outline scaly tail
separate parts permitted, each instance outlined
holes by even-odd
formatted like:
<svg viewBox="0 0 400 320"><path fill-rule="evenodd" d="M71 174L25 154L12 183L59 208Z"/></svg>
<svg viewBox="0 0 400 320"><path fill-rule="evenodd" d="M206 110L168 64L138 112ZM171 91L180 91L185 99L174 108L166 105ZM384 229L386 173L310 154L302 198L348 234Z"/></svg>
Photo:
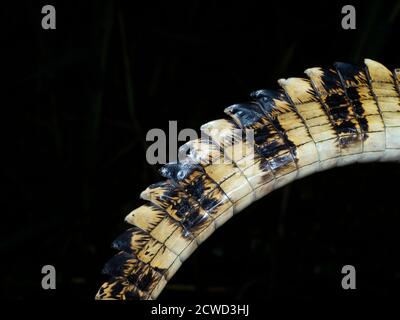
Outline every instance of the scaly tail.
<svg viewBox="0 0 400 320"><path fill-rule="evenodd" d="M112 277L108 282L104 283L97 294L95 299L155 299L182 264L204 240L229 219L253 202L274 190L295 180L322 170L358 162L383 161L400 161L400 73L397 69L393 73L384 66L366 58L365 69L342 63L336 63L332 69L311 68L305 71L309 79L296 78L282 79L278 81L283 90L277 91L260 90L252 93L250 102L230 106L224 110L232 118L213 121L200 128L208 136L187 143L180 148L188 155L180 162L167 164L161 170L161 175L168 180L149 186L140 196L148 202L126 216L126 221L133 226L114 241L113 247L120 252L107 263L103 271Z"/></svg>

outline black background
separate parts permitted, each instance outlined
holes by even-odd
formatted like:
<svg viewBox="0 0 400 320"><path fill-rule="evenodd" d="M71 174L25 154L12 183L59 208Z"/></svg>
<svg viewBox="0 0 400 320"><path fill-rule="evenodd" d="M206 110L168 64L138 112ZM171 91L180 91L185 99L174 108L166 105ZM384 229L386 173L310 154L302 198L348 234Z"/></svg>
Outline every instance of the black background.
<svg viewBox="0 0 400 320"><path fill-rule="evenodd" d="M390 67L400 67L398 47L400 10L400 2L372 0L356 3L357 30L342 30L341 25L343 3L322 1L318 3L274 1L223 3L197 1L138 4L134 1L62 1L40 2L20 1L2 6L1 19L4 24L2 41L4 92L2 107L2 163L0 170L2 187L0 252L1 270L0 299L73 299L92 300L104 278L101 274L102 265L115 253L110 247L112 240L126 228L123 219L128 212L142 203L138 195L149 184L160 180L157 169L146 163L146 132L152 128L168 129L168 120L177 120L179 128L199 128L201 124L222 117L225 106L246 100L251 91L262 88L277 88L276 79L302 75L305 68L317 66L327 67L337 60L361 65L364 57L378 60ZM205 297L225 299L265 299L286 296L297 297L396 296L400 291L399 234L400 218L398 186L400 173L398 164L375 163L334 169L298 181L265 197L234 218L202 245L181 268L160 296L160 300L191 301ZM355 265L357 272L357 291L344 291L341 287L341 267L347 264ZM41 266L53 264L57 271L57 290L41 290ZM41 7L53 3L57 12L57 30L41 29Z"/></svg>

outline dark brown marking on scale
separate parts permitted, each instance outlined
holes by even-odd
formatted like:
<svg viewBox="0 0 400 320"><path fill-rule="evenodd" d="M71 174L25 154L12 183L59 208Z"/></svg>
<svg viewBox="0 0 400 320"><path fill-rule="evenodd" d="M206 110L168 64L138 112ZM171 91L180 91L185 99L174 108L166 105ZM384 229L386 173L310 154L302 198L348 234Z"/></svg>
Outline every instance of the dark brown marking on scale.
<svg viewBox="0 0 400 320"><path fill-rule="evenodd" d="M131 300L135 300L148 299L149 295L140 290L129 282L127 279L118 277L111 277L100 289L98 295L101 299L110 299Z"/></svg>
<svg viewBox="0 0 400 320"><path fill-rule="evenodd" d="M282 127L278 120L277 115L282 111L275 105L274 99L277 99L283 95L277 91L259 90L251 95L254 100L258 102L262 110L274 127L285 144L287 149L290 153L291 158L296 168L297 174L299 171L296 146L288 137L286 131ZM277 167L282 166L288 166L292 163L284 156L276 157Z"/></svg>
<svg viewBox="0 0 400 320"><path fill-rule="evenodd" d="M386 135L386 123L385 123L381 107L377 97L373 89L372 84L372 79L369 73L368 67L365 64L364 70L366 78L369 91L374 100L378 110L384 129L384 133L385 137L384 141L385 147L384 149L386 149L387 140Z"/></svg>
<svg viewBox="0 0 400 320"><path fill-rule="evenodd" d="M250 102L233 105L225 109L225 112L237 120L244 129L254 129L254 140L256 147L256 151L261 155L268 160L269 165L273 170L277 170L291 163L295 163L297 169L296 158L293 156L291 147L295 147L293 143L289 142L289 139L285 139L271 120L269 116L263 111L261 104L255 102ZM278 154L283 151L288 151L290 155L280 155Z"/></svg>
<svg viewBox="0 0 400 320"><path fill-rule="evenodd" d="M276 175L274 171L277 166L272 160L272 157L279 153L281 151L286 149L286 146L281 142L274 139L273 129L271 131L271 124L267 122L265 116L260 112L259 107L255 104L250 104L246 107L242 104L229 107L225 109L225 113L230 115L239 122L244 129L252 129L254 134L255 151L259 155L261 160L259 166L260 170L267 172L271 172L275 179Z"/></svg>
<svg viewBox="0 0 400 320"><path fill-rule="evenodd" d="M225 152L224 147L233 145L237 142L235 141L236 137L234 135L231 137L232 141L223 141L224 145L219 145L214 141L212 137L209 136L208 135L207 132L204 132L206 136L208 136L209 139L210 143L214 145L220 152L220 154L227 158L229 158L229 157ZM227 119L228 123L232 125L235 129L239 129L236 131L240 131L241 137L240 135L240 140L243 141L247 141L247 139L246 132L239 127L232 119ZM234 159L229 159L234 166L234 167L238 169L238 170L247 182L253 192L255 191L247 176L244 173L240 167L239 167Z"/></svg>
<svg viewBox="0 0 400 320"><path fill-rule="evenodd" d="M352 113L351 105L347 100L343 90L339 76L335 70L329 69L324 69L321 79L327 94L324 98L312 82L316 96L325 107L332 122L333 127L337 134L339 144L342 148L346 148L351 143L358 141L358 134L360 130L357 127L352 121L355 117Z"/></svg>
<svg viewBox="0 0 400 320"><path fill-rule="evenodd" d="M319 87L316 82L318 79L314 80L312 76L306 72L306 73L310 79L310 84L313 90L309 92L312 96L321 106L324 113L327 117L332 128L335 132L336 140L340 148L340 135L336 127L336 123L330 111L328 106L325 102L325 96L324 98L325 93L320 92ZM322 71L322 75L319 77L321 82L322 82L323 90L325 90L327 95L329 94L328 88L334 85L337 80L337 78L333 70L329 69L324 69L320 71ZM291 98L287 95L288 99Z"/></svg>
<svg viewBox="0 0 400 320"><path fill-rule="evenodd" d="M298 111L294 103L286 91L282 90L277 91L264 89L262 90L258 90L251 93L252 97L260 102L265 112L269 112L273 111L276 104L275 103L271 104L270 101L279 100L286 104L290 106L291 110L296 113L297 117L299 118L302 123L302 125L306 128L308 136L312 142L313 141L317 150L317 144L310 133L310 129L306 121ZM320 155L318 151L318 158L320 164ZM296 154L293 155L296 156Z"/></svg>
<svg viewBox="0 0 400 320"><path fill-rule="evenodd" d="M353 106L353 110L357 118L358 123L360 127L360 137L362 141L366 140L368 137L367 133L369 128L368 127L368 122L365 116L365 111L360 100L361 98L356 87L361 86L367 86L367 79L362 69L350 64L338 62L334 64L338 74L347 99L352 106Z"/></svg>
<svg viewBox="0 0 400 320"><path fill-rule="evenodd" d="M178 186L167 183L161 183L162 186L165 193L154 196L150 199L148 199L152 204L166 213L172 220L180 225L183 229L185 237L192 236L200 228L208 218L205 212L200 213L199 205L193 202ZM179 202L174 200L178 193L184 196L184 200ZM161 184L154 184L148 188L151 189L159 188ZM161 170L165 173L166 168L164 166ZM189 206L189 201L193 205ZM184 169L188 171L188 168Z"/></svg>
<svg viewBox="0 0 400 320"><path fill-rule="evenodd" d="M201 165L190 163L178 162L165 165L160 171L163 176L172 180L176 186L180 188L186 193L190 195L199 205L195 211L190 212L182 222L185 232L184 236L187 236L190 232L194 237L198 234L214 220L216 214L221 206L227 206L226 210L233 205L229 197L219 185L216 181L215 181L206 173Z"/></svg>
<svg viewBox="0 0 400 320"><path fill-rule="evenodd" d="M279 134L284 141L291 153L294 161L297 163L296 152L296 146L288 137L286 131L282 127L278 119L274 113L274 110L277 110L276 105L274 99L282 98L282 93L264 90L263 91L259 90L251 94L251 97L255 99L260 105L264 113L271 122L276 129Z"/></svg>
<svg viewBox="0 0 400 320"><path fill-rule="evenodd" d="M162 272L165 270L155 270L147 264L139 260L135 255L129 254L125 252L121 252L117 254L107 262L103 269L103 273L110 276L120 278L125 278L129 283L134 285L140 290L144 292L151 292L162 277Z"/></svg>
<svg viewBox="0 0 400 320"><path fill-rule="evenodd" d="M263 144L269 135L269 132L265 125L266 123L262 113L256 108L254 108L253 112L236 110L238 113L242 113L246 115L242 117L242 120L237 121L243 121L243 125L245 129L252 129L254 133L254 138L255 150L260 160L259 168L263 171L270 171L275 179L275 174L270 163L269 162L268 158L274 154L280 151L283 146L278 144L276 140L272 148L264 148L258 147ZM239 129L240 127L231 119L230 122L234 123ZM242 130L243 134L246 130ZM227 114L227 107L225 111ZM231 113L236 111L232 110Z"/></svg>
<svg viewBox="0 0 400 320"><path fill-rule="evenodd" d="M182 188L184 192L188 194L198 203L202 206L205 196L210 193L216 188L220 188L218 184L210 177L206 174L201 166L197 164L191 164L180 162L170 163L164 166L161 170L161 175L170 179L174 182L176 186Z"/></svg>
<svg viewBox="0 0 400 320"><path fill-rule="evenodd" d="M261 155L266 158L274 157L281 151L285 150L288 148L282 139L277 140L275 135L277 132L275 128L262 112L259 105L253 102L251 103L245 103L233 105L225 109L225 112L237 120L244 129L254 129L254 138L256 145L260 146Z"/></svg>
<svg viewBox="0 0 400 320"><path fill-rule="evenodd" d="M195 208L199 206L190 196L190 195L179 188L175 185L167 181L163 181L158 183L150 185L148 188L151 193L155 193L151 195L151 199L147 199L165 211L174 219L179 222L182 222L187 215Z"/></svg>
<svg viewBox="0 0 400 320"><path fill-rule="evenodd" d="M148 233L137 227L132 227L123 233L114 240L112 244L112 248L131 254L137 254L145 245L149 240L150 242L151 237Z"/></svg>
<svg viewBox="0 0 400 320"><path fill-rule="evenodd" d="M158 213L157 214L156 218L152 223L148 222L147 223L146 227L144 230L144 231L149 232L155 228L158 224L165 216L167 213L151 202L144 204L152 210L153 210Z"/></svg>
<svg viewBox="0 0 400 320"><path fill-rule="evenodd" d="M133 227L122 234L113 242L112 247L115 249L123 251L113 257L105 266L103 270L103 273L116 277L126 278L131 283L142 290L147 292L154 289L154 286L149 289L149 284L160 279L159 274L162 275L168 270L158 267L154 267L150 265L154 258L160 251L166 248L160 245L160 249L155 252L148 263L143 262L137 255L142 249L145 249L144 256L149 256L149 251L145 247L152 238L148 233L136 227ZM135 265L140 266L140 271L145 270L147 271L147 275L143 278L137 278L137 269L134 268Z"/></svg>

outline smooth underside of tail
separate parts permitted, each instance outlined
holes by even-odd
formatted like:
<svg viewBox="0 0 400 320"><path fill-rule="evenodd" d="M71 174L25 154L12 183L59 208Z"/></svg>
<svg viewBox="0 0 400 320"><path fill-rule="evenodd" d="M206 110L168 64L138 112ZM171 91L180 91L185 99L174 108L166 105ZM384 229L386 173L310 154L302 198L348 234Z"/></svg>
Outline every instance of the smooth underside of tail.
<svg viewBox="0 0 400 320"><path fill-rule="evenodd" d="M277 80L282 89L277 91L261 90L253 92L249 102L232 105L224 110L229 117L210 122L200 127L205 136L200 139L190 141L181 147L187 155L182 161L165 165L159 172L166 180L149 186L140 196L147 202L127 215L126 221L133 226L113 241L113 247L120 251L105 265L103 272L111 277L102 285L95 299L156 299L171 278L193 251L219 227L250 204L274 190L295 180L320 171L357 162L400 161L400 70L391 71L381 64L365 58L365 64L362 68L343 63L336 63L330 69L310 68L305 71L308 78L291 78Z"/></svg>

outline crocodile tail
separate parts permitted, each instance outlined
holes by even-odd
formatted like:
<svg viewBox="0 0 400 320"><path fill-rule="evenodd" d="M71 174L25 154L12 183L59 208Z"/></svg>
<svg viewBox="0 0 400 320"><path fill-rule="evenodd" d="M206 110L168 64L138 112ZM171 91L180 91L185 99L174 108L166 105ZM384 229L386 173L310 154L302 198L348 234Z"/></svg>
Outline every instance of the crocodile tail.
<svg viewBox="0 0 400 320"><path fill-rule="evenodd" d="M95 299L156 299L171 278L192 252L219 227L250 204L274 190L295 180L320 171L357 162L382 161L398 161L400 157L400 96L399 92L400 70L392 72L380 63L367 59L363 68L343 63L336 63L331 69L311 68L304 71L309 79L293 78L277 80L282 89L277 91L261 90L253 92L249 102L232 105L224 110L230 118L213 121L201 126L202 138L185 143L180 149L185 157L178 162L166 164L159 172L166 180L150 186L140 195L147 202L127 215L126 222L134 226L114 240L112 247L120 251L105 265L103 272L111 277L102 285Z"/></svg>

